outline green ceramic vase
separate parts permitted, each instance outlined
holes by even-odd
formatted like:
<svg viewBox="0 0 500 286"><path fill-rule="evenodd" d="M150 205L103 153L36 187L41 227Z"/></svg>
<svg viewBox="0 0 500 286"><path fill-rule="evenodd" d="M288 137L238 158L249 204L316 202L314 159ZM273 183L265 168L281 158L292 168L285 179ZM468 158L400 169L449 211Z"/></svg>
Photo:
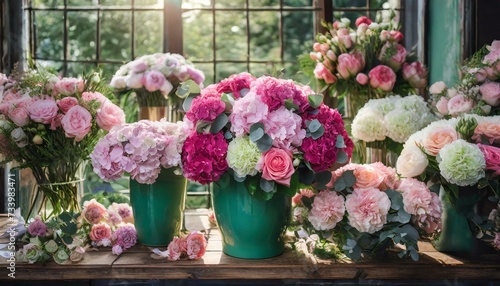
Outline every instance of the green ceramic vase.
<svg viewBox="0 0 500 286"><path fill-rule="evenodd" d="M223 237L223 252L228 255L239 258L250 259L262 259L277 256L283 253L284 249L284 235L287 227L290 221L291 207L291 198L280 193L276 193L269 201L262 201L250 196L243 182L238 182L228 176L228 179L213 184L213 206L218 225Z"/></svg>
<svg viewBox="0 0 500 286"><path fill-rule="evenodd" d="M459 255L472 255L477 247L477 240L472 232L467 218L467 214L473 211L473 207L477 201L477 196L463 196L455 200L453 205L448 194L442 188L439 195L442 206L442 230L438 237L434 242L434 246L439 251Z"/></svg>
<svg viewBox="0 0 500 286"><path fill-rule="evenodd" d="M183 214L187 180L183 176L175 175L172 168L168 169L162 169L155 183L151 184L141 184L134 180L130 179L130 199L133 210L135 225L139 243L149 246L167 246L172 240L174 236L178 236L182 226Z"/></svg>

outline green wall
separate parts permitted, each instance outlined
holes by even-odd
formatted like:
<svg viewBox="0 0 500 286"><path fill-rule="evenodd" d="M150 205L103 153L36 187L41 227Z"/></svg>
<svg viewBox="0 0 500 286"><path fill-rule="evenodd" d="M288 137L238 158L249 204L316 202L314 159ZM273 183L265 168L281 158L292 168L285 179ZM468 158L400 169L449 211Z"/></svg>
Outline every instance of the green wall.
<svg viewBox="0 0 500 286"><path fill-rule="evenodd" d="M453 85L458 81L458 69L461 62L461 55L462 51L461 44L461 25L460 0L428 0L426 5L429 5L429 23L426 29L428 36L428 46L427 46L429 74L429 86L436 81L444 81L448 86Z"/></svg>

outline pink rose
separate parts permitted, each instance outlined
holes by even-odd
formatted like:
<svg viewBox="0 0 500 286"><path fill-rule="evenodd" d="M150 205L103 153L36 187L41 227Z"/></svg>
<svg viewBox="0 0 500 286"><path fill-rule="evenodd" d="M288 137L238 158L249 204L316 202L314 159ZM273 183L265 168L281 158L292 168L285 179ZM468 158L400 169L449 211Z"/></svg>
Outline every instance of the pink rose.
<svg viewBox="0 0 500 286"><path fill-rule="evenodd" d="M103 129L107 131L111 130L112 127L125 123L125 113L121 108L114 104L110 101L107 101L101 105L97 112L96 117L97 124Z"/></svg>
<svg viewBox="0 0 500 286"><path fill-rule="evenodd" d="M448 115L449 112L448 107L449 100L445 97L444 96L440 98L436 104L436 108L440 114L444 115Z"/></svg>
<svg viewBox="0 0 500 286"><path fill-rule="evenodd" d="M83 92L82 95L82 99L88 102L94 100L101 103L102 104L110 100L107 98L102 94L98 92Z"/></svg>
<svg viewBox="0 0 500 286"><path fill-rule="evenodd" d="M364 188L373 187L378 188L384 182L385 174L377 169L369 165L359 165L354 171L353 173L356 178L356 182L354 186L356 188Z"/></svg>
<svg viewBox="0 0 500 286"><path fill-rule="evenodd" d="M376 188L355 188L352 194L347 195L345 204L349 219L349 224L360 232L373 233L383 228L387 221L387 215L391 205L391 201L385 192L382 192Z"/></svg>
<svg viewBox="0 0 500 286"><path fill-rule="evenodd" d="M68 138L74 138L78 142L82 140L89 132L92 124L92 117L89 111L81 106L77 105L69 109L69 110L64 116L61 121L61 124Z"/></svg>
<svg viewBox="0 0 500 286"><path fill-rule="evenodd" d="M451 98L448 103L448 110L450 115L453 116L457 116L468 112L474 108L475 106L475 102L471 99L462 94L457 94L457 95Z"/></svg>
<svg viewBox="0 0 500 286"><path fill-rule="evenodd" d="M343 219L345 212L344 197L340 195L334 191L326 190L322 190L319 194L315 196L310 213L308 219L316 230L329 230L334 228Z"/></svg>
<svg viewBox="0 0 500 286"><path fill-rule="evenodd" d="M30 118L26 109L27 108L21 107L17 107L7 112L9 117L17 126L22 127L26 125L30 122Z"/></svg>
<svg viewBox="0 0 500 286"><path fill-rule="evenodd" d="M34 101L31 105L27 106L28 111L32 120L39 123L48 124L56 117L58 112L58 108L56 102L51 98L47 99Z"/></svg>
<svg viewBox="0 0 500 286"><path fill-rule="evenodd" d="M78 100L74 97L66 97L62 99L57 101L57 104L62 112L63 113L65 114L71 107L78 105Z"/></svg>
<svg viewBox="0 0 500 286"><path fill-rule="evenodd" d="M482 143L482 136L485 136L488 140L490 144L496 143L496 144L500 143L500 125L491 122L485 121L483 121L477 125L474 131L474 134L472 138L474 140L478 143Z"/></svg>
<svg viewBox="0 0 500 286"><path fill-rule="evenodd" d="M276 148L272 148L263 155L262 178L271 181L275 181L275 182L289 187L292 174L295 172L292 159L292 155L288 151L281 149Z"/></svg>
<svg viewBox="0 0 500 286"><path fill-rule="evenodd" d="M366 85L368 82L368 76L366 74L362 73L358 73L356 76L356 81L361 85Z"/></svg>
<svg viewBox="0 0 500 286"><path fill-rule="evenodd" d="M326 68L322 63L318 63L315 68L314 71L315 78L322 79L328 84L332 84L336 82L337 80L335 76L331 73L331 71Z"/></svg>
<svg viewBox="0 0 500 286"><path fill-rule="evenodd" d="M365 23L363 24L370 25L372 22L370 18L369 20L369 18L365 16L360 16L362 17L358 17L355 22L356 27L358 27L362 24Z"/></svg>
<svg viewBox="0 0 500 286"><path fill-rule="evenodd" d="M357 52L358 53L350 54L344 53L338 56L338 62L337 69L342 78L347 79L351 76L354 76L364 68L364 61L363 57L361 53Z"/></svg>
<svg viewBox="0 0 500 286"><path fill-rule="evenodd" d="M392 39L393 39L397 42L399 42L403 39L403 35L400 31L392 30L388 32Z"/></svg>
<svg viewBox="0 0 500 286"><path fill-rule="evenodd" d="M85 220L91 224L95 224L99 223L102 219L107 219L107 215L106 208L101 204L94 199L92 199L92 200L84 202L82 214L81 214Z"/></svg>
<svg viewBox="0 0 500 286"><path fill-rule="evenodd" d="M92 225L89 235L91 240L96 242L105 239L111 239L112 232L111 231L111 227L106 223L103 222Z"/></svg>
<svg viewBox="0 0 500 286"><path fill-rule="evenodd" d="M444 126L440 127L437 127L431 130L431 132L422 140L422 144L427 153L433 156L437 156L440 150L446 145L452 142L458 140L459 136L455 128L448 126Z"/></svg>
<svg viewBox="0 0 500 286"><path fill-rule="evenodd" d="M394 71L390 67L383 65L378 65L369 72L368 76L370 81L370 85L374 88L382 91L387 92L392 90L396 81L396 75Z"/></svg>
<svg viewBox="0 0 500 286"><path fill-rule="evenodd" d="M110 86L117 89L125 89L126 87L126 80L125 76L120 76L114 75L110 83Z"/></svg>
<svg viewBox="0 0 500 286"><path fill-rule="evenodd" d="M487 103L487 104L492 106L496 106L500 105L500 83L496 82L486 82L488 83L483 83L480 87L480 92L482 96L481 99Z"/></svg>
<svg viewBox="0 0 500 286"><path fill-rule="evenodd" d="M185 239L184 238L174 237L172 241L169 244L167 248L169 253L168 260L173 261L179 260L184 253L186 252L187 248L187 244Z"/></svg>
<svg viewBox="0 0 500 286"><path fill-rule="evenodd" d="M500 175L500 148L493 146L488 145L478 144L478 146L482 152L485 158L486 164L486 169L494 172L494 175Z"/></svg>
<svg viewBox="0 0 500 286"><path fill-rule="evenodd" d="M189 259L199 259L205 254L207 245L207 242L204 235L201 232L195 231L189 234L186 239L186 252Z"/></svg>
<svg viewBox="0 0 500 286"><path fill-rule="evenodd" d="M411 86L415 87L416 88L423 88L427 86L427 76L428 72L426 68L425 68L423 64L417 61L410 64L406 63L403 64L403 78L409 82Z"/></svg>

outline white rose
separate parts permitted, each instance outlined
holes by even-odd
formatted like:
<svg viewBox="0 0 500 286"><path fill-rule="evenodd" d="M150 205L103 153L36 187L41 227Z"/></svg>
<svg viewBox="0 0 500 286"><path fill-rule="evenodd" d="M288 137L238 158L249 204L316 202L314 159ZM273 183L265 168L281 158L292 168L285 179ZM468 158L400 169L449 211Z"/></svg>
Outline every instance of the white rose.
<svg viewBox="0 0 500 286"><path fill-rule="evenodd" d="M126 88L126 81L124 76L118 76L114 75L110 83L111 86L118 89L122 89Z"/></svg>
<svg viewBox="0 0 500 286"><path fill-rule="evenodd" d="M415 145L409 145L404 148L396 163L396 170L401 176L409 178L417 176L423 173L428 165L428 160L425 154L421 150L420 148Z"/></svg>

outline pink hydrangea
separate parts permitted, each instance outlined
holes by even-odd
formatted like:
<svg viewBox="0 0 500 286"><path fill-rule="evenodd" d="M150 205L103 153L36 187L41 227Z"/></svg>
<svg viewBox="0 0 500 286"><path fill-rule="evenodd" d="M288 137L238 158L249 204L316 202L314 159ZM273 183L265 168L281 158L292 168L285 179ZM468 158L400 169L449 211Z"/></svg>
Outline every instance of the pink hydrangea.
<svg viewBox="0 0 500 286"><path fill-rule="evenodd" d="M44 236L48 233L47 228L47 227L40 217L36 217L35 220L30 223L27 228L28 233L32 236Z"/></svg>
<svg viewBox="0 0 500 286"><path fill-rule="evenodd" d="M188 137L185 142L182 151L182 160L184 176L189 179L203 184L207 184L213 182L218 181L220 177L228 168L228 164L226 158L228 148L228 144L222 133L212 134L199 134L195 132Z"/></svg>
<svg viewBox="0 0 500 286"><path fill-rule="evenodd" d="M387 220L387 215L391 205L389 198L385 192L381 192L378 188L355 188L352 194L347 195L345 204L349 219L349 224L360 232L373 233L382 229Z"/></svg>
<svg viewBox="0 0 500 286"><path fill-rule="evenodd" d="M242 136L248 133L252 125L260 122L266 124L267 116L269 111L269 107L251 90L246 96L238 100L234 103L232 112L229 117L231 124L231 131L234 132L236 136Z"/></svg>
<svg viewBox="0 0 500 286"><path fill-rule="evenodd" d="M122 250L122 251L132 247L133 246L137 243L137 235L136 230L134 225L130 223L125 223L121 225L120 225L114 232L112 236L113 246L113 251L115 247L115 246L119 246Z"/></svg>
<svg viewBox="0 0 500 286"><path fill-rule="evenodd" d="M318 230L329 230L334 228L343 218L346 209L344 203L344 197L333 191L328 190L324 190L314 197L314 201L312 204L312 208L309 214L308 219L311 223L314 228Z"/></svg>
<svg viewBox="0 0 500 286"><path fill-rule="evenodd" d="M210 122L214 121L217 116L224 112L225 108L225 104L218 95L214 96L210 93L205 94L203 90L201 95L193 99L190 109L186 113L187 118L195 123L199 121L205 121Z"/></svg>
<svg viewBox="0 0 500 286"><path fill-rule="evenodd" d="M306 135L306 130L302 128L302 120L300 116L283 106L278 109L269 113L267 116L265 127L265 131L273 140L273 144L275 147L289 149L300 146Z"/></svg>
<svg viewBox="0 0 500 286"><path fill-rule="evenodd" d="M414 215L423 215L428 213L430 204L432 199L430 191L427 187L425 183L413 178L408 178L401 181L398 190L402 192L404 208L407 213Z"/></svg>
<svg viewBox="0 0 500 286"><path fill-rule="evenodd" d="M269 107L269 111L273 111L284 105L285 100L296 97L299 92L296 87L292 80L288 80L278 79L273 77L267 76L262 76L252 83L252 88L265 104Z"/></svg>
<svg viewBox="0 0 500 286"><path fill-rule="evenodd" d="M249 89L252 82L256 80L256 78L247 72L244 72L239 74L234 74L223 80L217 84L217 91L220 93L232 93L234 98L237 99L241 97L241 91L245 89Z"/></svg>
<svg viewBox="0 0 500 286"><path fill-rule="evenodd" d="M305 85L298 85L297 88L299 92L295 93L293 97L293 103L299 107L299 113L301 113L305 112L311 108L311 107L308 100L308 96L314 94L316 94L309 86Z"/></svg>

